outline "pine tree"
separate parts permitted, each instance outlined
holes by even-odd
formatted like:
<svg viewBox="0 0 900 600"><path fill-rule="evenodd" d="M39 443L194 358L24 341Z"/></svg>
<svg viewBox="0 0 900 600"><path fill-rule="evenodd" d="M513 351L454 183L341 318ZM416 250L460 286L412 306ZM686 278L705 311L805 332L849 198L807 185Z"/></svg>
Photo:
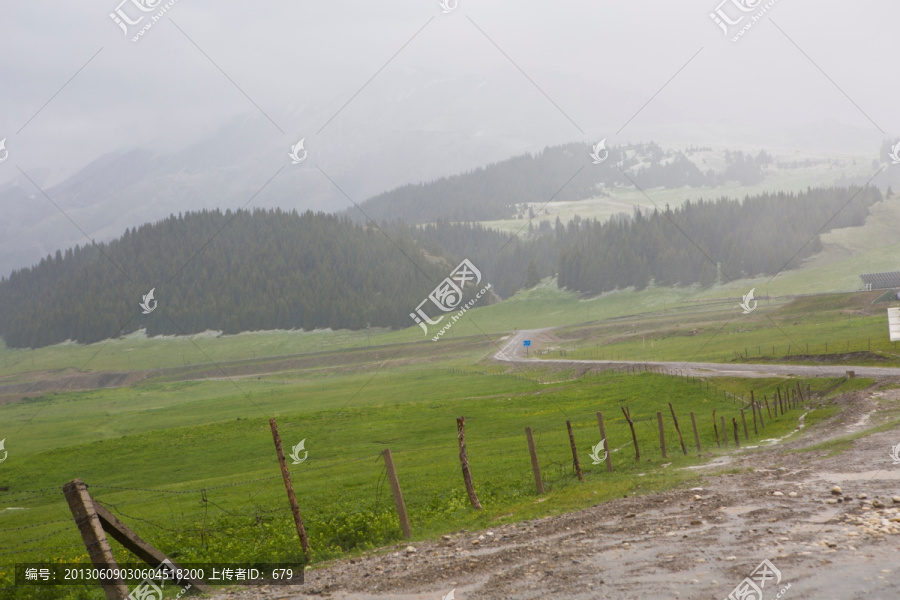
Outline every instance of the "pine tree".
<svg viewBox="0 0 900 600"><path fill-rule="evenodd" d="M533 257L531 258L528 264L525 276L525 288L530 289L536 286L541 280L537 265Z"/></svg>

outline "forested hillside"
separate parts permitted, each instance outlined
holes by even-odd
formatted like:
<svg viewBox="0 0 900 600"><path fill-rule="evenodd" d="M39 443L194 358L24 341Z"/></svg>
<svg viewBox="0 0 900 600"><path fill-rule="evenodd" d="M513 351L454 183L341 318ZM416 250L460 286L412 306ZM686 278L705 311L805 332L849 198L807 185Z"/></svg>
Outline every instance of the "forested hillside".
<svg viewBox="0 0 900 600"><path fill-rule="evenodd" d="M659 145L645 144L610 147L608 157L600 164L594 164L590 156L591 145L573 144L547 148L535 155L527 154L466 173L426 183L406 185L376 196L360 205L366 216L376 221L400 219L408 223L428 223L440 220L457 221L480 221L507 218L516 213L515 205L527 203L545 203L551 200L570 201L584 200L596 196L604 188L638 185L643 189L658 187L674 188L720 185L728 181L736 181L746 185L763 181L763 169L771 163L771 157L762 151L756 158L739 152L727 152L725 172L702 171L683 153L663 150ZM360 222L364 217L354 207L347 214Z"/></svg>
<svg viewBox="0 0 900 600"><path fill-rule="evenodd" d="M363 328L370 325L397 327L412 324L408 314L448 271L448 265L430 263L409 236L393 235L396 245L375 227L363 228L342 217L320 214L273 211L190 213L131 230L113 243L72 249L47 258L34 268L14 272L8 280L0 281L0 332L8 345L17 347L40 346L71 339L87 343L146 328L148 335L196 333L210 329L228 332L281 328ZM153 287L160 309L143 316L137 303Z"/></svg>
<svg viewBox="0 0 900 600"><path fill-rule="evenodd" d="M569 227L558 260L558 283L560 287L590 293L598 293L628 286L643 289L651 280L661 286L694 284L709 285L717 281L764 275L773 275L783 269L797 267L803 259L822 250L818 234L837 228L862 225L871 205L883 198L878 188L868 187L863 189L845 188L814 189L800 194L765 194L739 202L725 199L687 203L675 210L668 209L645 216L639 213L631 220L592 221Z"/></svg>
<svg viewBox="0 0 900 600"><path fill-rule="evenodd" d="M863 223L869 207L882 198L878 189L828 188L797 194L768 194L739 201L724 199L687 203L673 211L621 215L606 222L575 219L566 224L526 226L519 238L475 224L454 224L442 221L420 227L398 222L358 225L345 216L265 210L189 213L130 230L113 243L71 248L0 280L0 335L10 347L38 347L71 339L86 344L145 328L148 335L189 334L218 329L227 333L268 329L363 328L367 326L406 327L414 324L409 315L464 257L470 259L501 299L557 273L559 287L592 294L631 286L713 284L723 280L776 273L786 265L790 268L820 249L819 232ZM144 315L137 304L152 287L160 309Z"/></svg>

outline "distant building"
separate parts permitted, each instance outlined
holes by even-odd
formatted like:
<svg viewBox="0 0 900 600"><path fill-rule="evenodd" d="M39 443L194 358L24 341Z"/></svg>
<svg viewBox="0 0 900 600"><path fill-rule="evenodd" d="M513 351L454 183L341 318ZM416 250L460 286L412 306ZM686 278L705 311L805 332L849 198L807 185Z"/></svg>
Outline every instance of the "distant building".
<svg viewBox="0 0 900 600"><path fill-rule="evenodd" d="M867 291L882 289L896 289L900 288L900 271L887 272L864 274L859 276L862 281L863 289Z"/></svg>

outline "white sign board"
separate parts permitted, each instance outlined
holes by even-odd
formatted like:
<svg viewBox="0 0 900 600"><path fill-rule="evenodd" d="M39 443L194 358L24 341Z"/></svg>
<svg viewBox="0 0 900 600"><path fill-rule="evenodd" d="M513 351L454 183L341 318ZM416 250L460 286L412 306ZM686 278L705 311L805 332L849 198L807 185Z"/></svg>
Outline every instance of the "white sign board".
<svg viewBox="0 0 900 600"><path fill-rule="evenodd" d="M890 337L890 341L900 341L900 307L896 308L888 308L888 317Z"/></svg>

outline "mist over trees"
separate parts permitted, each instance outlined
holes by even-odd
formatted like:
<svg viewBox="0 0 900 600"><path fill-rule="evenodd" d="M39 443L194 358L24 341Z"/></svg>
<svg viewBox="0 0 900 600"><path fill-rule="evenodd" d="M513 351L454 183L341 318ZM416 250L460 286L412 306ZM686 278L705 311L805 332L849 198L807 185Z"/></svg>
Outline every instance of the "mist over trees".
<svg viewBox="0 0 900 600"><path fill-rule="evenodd" d="M883 198L877 187L817 189L798 194L789 193L763 194L740 202L723 198L713 201L688 202L674 210L668 208L645 215L637 211L631 220L590 221L569 227L557 236L564 240L558 259L558 287L588 293L599 293L630 286L643 290L651 281L660 286L699 284L710 285L718 281L773 274L785 269L795 268L806 258L821 250L820 233L837 228L862 225L871 205Z"/></svg>
<svg viewBox="0 0 900 600"><path fill-rule="evenodd" d="M405 185L373 197L360 205L365 217L356 208L348 209L347 214L359 223L367 217L377 222L400 219L407 223L419 224L439 221L478 221L503 219L516 215L516 205L557 201L577 201L608 194L603 188L637 185L640 189L716 186L732 180L747 185L763 181L765 168L773 159L762 150L756 157L739 152L726 152L726 171L702 170L683 152L665 150L653 142L609 147L607 157L602 164L592 164L590 145L572 144L547 148L536 154L526 154L465 173L426 183Z"/></svg>
<svg viewBox="0 0 900 600"><path fill-rule="evenodd" d="M215 329L228 333L269 329L364 328L368 326L403 328L414 324L409 315L464 257L476 265L497 296L504 298L556 274L558 287L590 294L632 287L709 284L736 278L771 274L793 267L822 248L818 233L863 223L871 205L883 198L877 187L812 189L800 194L764 194L739 201L727 199L689 202L676 209L620 215L603 222L576 217L568 223L523 224L521 236L498 232L476 223L453 223L441 220L425 225L410 225L400 220L361 226L345 216L275 210L191 212L128 230L114 242L60 251L0 281L0 335L11 348L38 347L70 340L88 344L143 329L150 335L191 334ZM152 287L160 309L144 315L137 304ZM480 299L479 307L491 302L492 297Z"/></svg>

